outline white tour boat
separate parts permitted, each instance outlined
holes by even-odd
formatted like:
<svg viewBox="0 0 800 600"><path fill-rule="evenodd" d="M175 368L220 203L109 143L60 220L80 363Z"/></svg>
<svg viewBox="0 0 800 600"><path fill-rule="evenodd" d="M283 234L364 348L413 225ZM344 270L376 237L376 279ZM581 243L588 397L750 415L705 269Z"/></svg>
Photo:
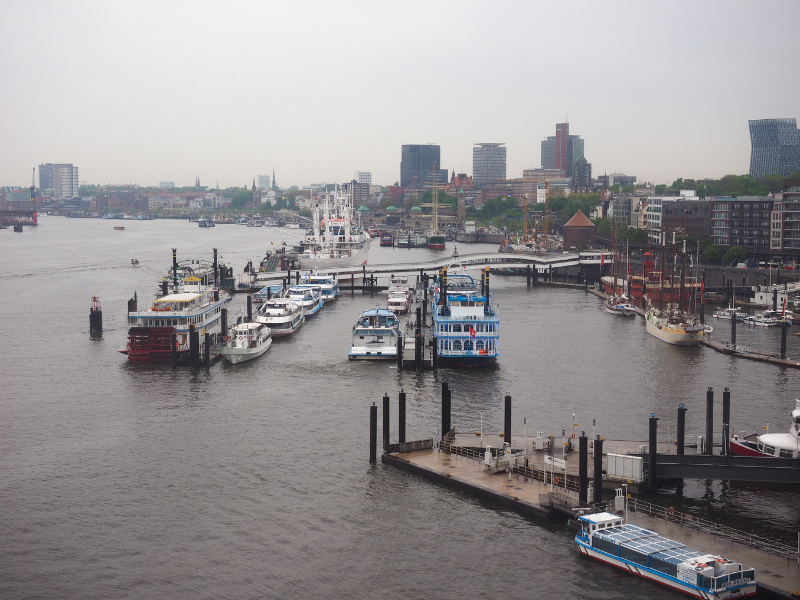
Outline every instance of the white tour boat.
<svg viewBox="0 0 800 600"><path fill-rule="evenodd" d="M397 314L402 314L408 312L409 308L409 300L407 294L401 291L390 292L387 302L387 309Z"/></svg>
<svg viewBox="0 0 800 600"><path fill-rule="evenodd" d="M306 317L314 315L322 308L323 304L320 292L315 286L301 285L289 287L282 295L283 297L290 298L301 303L303 308L303 312Z"/></svg>
<svg viewBox="0 0 800 600"><path fill-rule="evenodd" d="M354 326L352 333L352 343L348 358L352 360L384 360L397 358L399 334L400 335L398 318L392 311L378 308L363 312Z"/></svg>
<svg viewBox="0 0 800 600"><path fill-rule="evenodd" d="M264 354L270 347L272 343L271 329L265 323L251 322L246 322L237 325L231 329L230 335L225 338L221 352L224 358L233 364L252 360Z"/></svg>
<svg viewBox="0 0 800 600"><path fill-rule="evenodd" d="M306 273L301 275L300 280L300 285L314 285L319 286L320 291L323 302L327 302L335 300L339 294L339 288L334 274L321 274L317 273L311 274Z"/></svg>
<svg viewBox="0 0 800 600"><path fill-rule="evenodd" d="M717 309L713 314L713 317L718 319L727 320L732 320L735 315L737 321L744 321L747 316L741 308L735 307L725 307Z"/></svg>
<svg viewBox="0 0 800 600"><path fill-rule="evenodd" d="M300 302L291 298L272 298L261 305L254 316L254 321L268 325L272 332L272 336L276 338L290 335L300 328L304 322L305 318L302 306Z"/></svg>
<svg viewBox="0 0 800 600"><path fill-rule="evenodd" d="M575 538L579 550L582 554L619 568L634 575L647 579L704 600L748 597L757 595L757 585L755 569L744 569L741 563L719 556L692 549L679 542L661 536L657 532L624 522L622 517L608 512L579 516L580 529Z"/></svg>
<svg viewBox="0 0 800 600"><path fill-rule="evenodd" d="M409 301L413 300L414 290L409 285L407 276L393 276L390 279L390 284L387 291L387 295L390 296L396 292L400 292L404 293Z"/></svg>
<svg viewBox="0 0 800 600"><path fill-rule="evenodd" d="M610 296L604 303L605 312L619 316L633 316L637 315L635 306L624 296Z"/></svg>
<svg viewBox="0 0 800 600"><path fill-rule="evenodd" d="M784 458L800 458L800 399L796 399L796 406L792 413L792 422L788 433L769 433L758 435L754 433L747 435L732 435L730 439L730 449L732 453L743 456L773 457Z"/></svg>

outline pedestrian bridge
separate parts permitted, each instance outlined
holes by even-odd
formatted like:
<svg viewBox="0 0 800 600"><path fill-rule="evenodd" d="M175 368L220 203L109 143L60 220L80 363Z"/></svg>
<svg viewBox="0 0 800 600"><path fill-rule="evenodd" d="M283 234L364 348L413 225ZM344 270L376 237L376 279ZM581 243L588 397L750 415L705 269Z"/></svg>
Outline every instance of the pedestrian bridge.
<svg viewBox="0 0 800 600"><path fill-rule="evenodd" d="M584 252L543 253L539 252L454 254L432 261L409 263L378 264L338 269L320 269L320 273L331 273L340 276L364 276L410 272L437 272L444 267L452 268L480 269L484 267L525 269L530 266L540 273L546 273L553 269L581 266L600 265L611 260L611 251L588 251ZM258 281L268 281L285 277L285 273L259 273Z"/></svg>

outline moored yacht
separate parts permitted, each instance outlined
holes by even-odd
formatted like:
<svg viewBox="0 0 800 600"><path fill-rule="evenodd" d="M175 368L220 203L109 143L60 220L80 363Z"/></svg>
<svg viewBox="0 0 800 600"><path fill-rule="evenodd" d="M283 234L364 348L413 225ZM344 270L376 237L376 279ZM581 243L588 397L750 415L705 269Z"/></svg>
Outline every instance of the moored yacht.
<svg viewBox="0 0 800 600"><path fill-rule="evenodd" d="M302 306L300 302L291 298L273 298L263 303L254 316L254 321L268 325L272 332L272 338L283 337L293 334L304 323L305 317Z"/></svg>
<svg viewBox="0 0 800 600"><path fill-rule="evenodd" d="M400 334L398 317L391 311L386 309L377 308L363 312L353 328L351 348L347 357L351 360L388 360L397 358L398 344Z"/></svg>
<svg viewBox="0 0 800 600"><path fill-rule="evenodd" d="M403 292L390 292L387 301L387 308L397 314L402 314L408 312L409 306L409 300L407 295Z"/></svg>
<svg viewBox="0 0 800 600"><path fill-rule="evenodd" d="M253 322L245 322L237 325L230 330L230 335L225 337L221 352L224 358L232 364L243 362L254 359L264 354L270 347L272 343L271 329L265 323Z"/></svg>
<svg viewBox="0 0 800 600"><path fill-rule="evenodd" d="M741 308L737 307L725 307L717 309L713 314L713 317L718 319L725 320L731 320L735 317L737 321L744 321L747 316Z"/></svg>
<svg viewBox="0 0 800 600"><path fill-rule="evenodd" d="M646 325L648 333L667 343L675 345L691 346L700 344L704 333L709 329L696 319L678 309L668 309L663 311L650 307L645 316Z"/></svg>
<svg viewBox="0 0 800 600"><path fill-rule="evenodd" d="M792 422L788 433L769 433L758 435L754 433L747 435L736 434L730 437L730 451L735 454L743 456L775 457L784 458L800 458L800 399L796 399L796 405L792 413Z"/></svg>
<svg viewBox="0 0 800 600"><path fill-rule="evenodd" d="M324 302L329 302L335 300L338 296L339 292L339 288L334 274L323 274L315 273L313 274L302 274L300 279L301 285L307 284L319 286L321 297Z"/></svg>
<svg viewBox="0 0 800 600"><path fill-rule="evenodd" d="M629 302L625 296L610 296L604 303L605 312L619 316L632 316L636 315L636 309L633 304Z"/></svg>

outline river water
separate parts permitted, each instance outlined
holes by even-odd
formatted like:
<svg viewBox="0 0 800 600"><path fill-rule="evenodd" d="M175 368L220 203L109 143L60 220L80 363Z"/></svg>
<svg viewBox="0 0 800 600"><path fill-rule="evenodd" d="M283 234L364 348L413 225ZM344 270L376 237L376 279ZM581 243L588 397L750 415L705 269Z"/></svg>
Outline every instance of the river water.
<svg viewBox="0 0 800 600"><path fill-rule="evenodd" d="M278 340L262 359L235 367L219 362L208 371L129 363L118 352L126 343L126 302L135 290L146 305L177 246L179 259L210 258L212 246L239 273L249 258L257 262L271 245L293 239L287 230L230 226L202 229L185 221L116 221L46 217L38 228L0 232L0 382L0 598L245 598L446 597L673 598L672 593L580 557L564 523L531 520L390 468L368 463L368 406L388 392L393 399L392 440L396 439L396 396L402 386L408 394L408 440L438 435L440 378L447 377L453 389L453 424L460 430L478 430L482 411L485 431L502 430L504 393L512 394L514 432L543 430L557 435L575 419L579 428L615 439L647 439L647 416L657 413L664 436L674 425L678 403L688 406L687 429L690 437L704 432L705 388L713 386L717 394L715 431L721 429L721 392L726 385L732 390L732 422L735 429L785 431L800 385L800 372L728 357L705 348L674 348L647 334L642 319L620 319L604 313L599 299L582 291L526 287L522 278L493 277L492 286L501 316L501 356L496 368L401 375L389 364L349 363L350 330L359 313L377 302L367 295L345 293L287 340ZM666 489L645 499L792 542L800 528L800 500L792 488L688 480L682 490ZM372 246L369 264L431 260L442 252L383 248ZM778 351L780 331L739 327L739 342ZM103 339L90 340L88 315L92 294L101 297L104 325ZM789 355L800 356L800 339L790 333ZM459 252L496 251L496 246L459 246ZM244 312L244 296L234 298L231 316ZM717 324L716 336L725 337L728 324Z"/></svg>

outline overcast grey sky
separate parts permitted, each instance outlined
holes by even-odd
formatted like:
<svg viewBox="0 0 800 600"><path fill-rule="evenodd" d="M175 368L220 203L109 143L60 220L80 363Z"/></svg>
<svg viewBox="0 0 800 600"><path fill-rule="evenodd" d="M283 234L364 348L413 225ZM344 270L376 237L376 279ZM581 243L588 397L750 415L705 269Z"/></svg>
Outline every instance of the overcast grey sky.
<svg viewBox="0 0 800 600"><path fill-rule="evenodd" d="M582 135L594 174L619 171L661 184L682 177L713 177L749 171L749 119L799 116L800 82L797 37L800 1L701 2L409 2L54 2L2 0L0 47L0 185L29 185L31 168L43 162L71 162L79 167L82 182L156 184L163 179L190 186L199 174L203 185L250 185L255 175L275 172L280 186L349 180L357 170L371 170L374 183L390 184L399 179L401 144L436 143L441 146L442 166L472 174L472 145L477 142L506 142L508 149L508 177L520 177L523 168L540 165L540 143L568 113L571 133Z"/></svg>

